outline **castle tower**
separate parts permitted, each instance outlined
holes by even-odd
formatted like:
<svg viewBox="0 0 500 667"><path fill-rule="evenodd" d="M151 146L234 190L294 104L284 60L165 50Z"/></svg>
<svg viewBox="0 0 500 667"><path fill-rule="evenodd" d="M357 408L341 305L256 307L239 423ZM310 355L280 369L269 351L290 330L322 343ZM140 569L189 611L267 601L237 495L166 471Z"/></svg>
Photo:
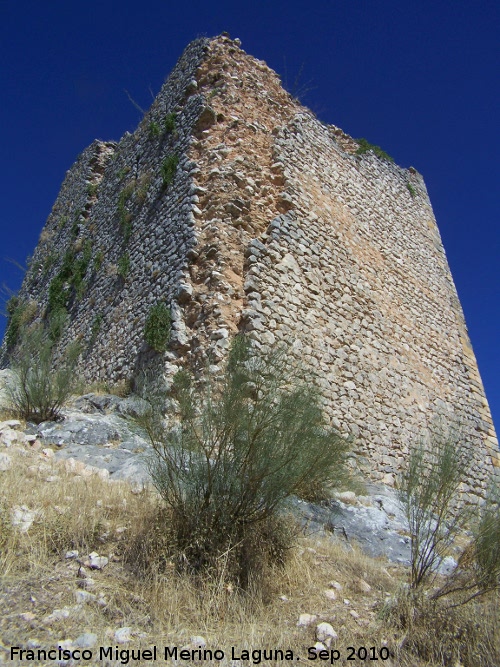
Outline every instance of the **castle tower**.
<svg viewBox="0 0 500 667"><path fill-rule="evenodd" d="M449 414L464 421L475 460L469 491L482 495L489 475L500 462L497 439L463 316L423 179L414 169L405 170L369 151L359 155L359 144L336 127L325 125L284 91L275 72L240 49L239 41L222 36L191 42L133 135L126 133L119 143L96 141L82 153L68 173L44 229L19 295L18 308L25 321L67 312L67 324L58 346L79 338L85 347L80 370L88 382L128 380L152 364L170 376L185 364L196 366L209 352L215 363L223 360L233 334L245 330L261 347L285 340L321 389L329 419L343 432L352 434L359 464L375 478L392 484L410 444L437 414ZM167 351L154 351L144 338L145 326L157 304L167 305L172 315L172 334ZM10 327L9 343L15 345L16 332ZM4 340L2 359L7 363L7 344Z"/></svg>

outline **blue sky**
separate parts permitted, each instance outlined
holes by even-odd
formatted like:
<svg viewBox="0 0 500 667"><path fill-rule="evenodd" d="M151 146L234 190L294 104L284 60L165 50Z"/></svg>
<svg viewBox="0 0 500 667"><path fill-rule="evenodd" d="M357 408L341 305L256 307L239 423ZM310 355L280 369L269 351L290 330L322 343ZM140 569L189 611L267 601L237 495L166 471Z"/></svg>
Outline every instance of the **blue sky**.
<svg viewBox="0 0 500 667"><path fill-rule="evenodd" d="M198 1L84 2L0 0L0 74L2 139L0 145L1 222L0 284L16 291L23 277L16 263L23 264L33 249L68 168L92 139L119 139L126 130L133 131L141 116L127 98L126 89L142 108L147 108L187 43L198 36L211 36L226 31L242 40L244 49L278 71L291 89L299 73L296 89L311 89L301 98L323 121L337 125L354 137L364 137L386 150L400 166L415 166L425 178L496 424L500 424L500 281L498 275L500 247L498 160L500 153L498 124L500 4L492 1L336 0L313 2L270 0L202 2ZM6 319L0 318L0 334Z"/></svg>

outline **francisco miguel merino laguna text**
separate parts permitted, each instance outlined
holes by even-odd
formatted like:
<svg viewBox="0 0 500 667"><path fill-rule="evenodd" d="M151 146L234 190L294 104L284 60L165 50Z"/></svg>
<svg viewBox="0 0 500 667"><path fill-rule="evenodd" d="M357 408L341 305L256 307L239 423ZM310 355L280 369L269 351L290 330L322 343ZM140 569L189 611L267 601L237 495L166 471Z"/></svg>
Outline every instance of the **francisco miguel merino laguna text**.
<svg viewBox="0 0 500 667"><path fill-rule="evenodd" d="M132 661L149 661L153 662L163 658L163 660L206 661L212 660L219 661L223 660L226 652L219 648L214 650L200 647L196 649L181 648L174 646L163 647L163 653L155 646L148 649L123 649L117 646L100 647L93 651L89 649L64 649L60 648L48 649L24 649L13 645L10 649L10 660L43 661L51 660L56 661L66 660L83 661L113 659L123 665L127 665ZM237 660L248 661L256 665L260 664L263 660L276 660L291 661L297 659L291 649L268 649L240 650L235 647L231 647L231 660Z"/></svg>

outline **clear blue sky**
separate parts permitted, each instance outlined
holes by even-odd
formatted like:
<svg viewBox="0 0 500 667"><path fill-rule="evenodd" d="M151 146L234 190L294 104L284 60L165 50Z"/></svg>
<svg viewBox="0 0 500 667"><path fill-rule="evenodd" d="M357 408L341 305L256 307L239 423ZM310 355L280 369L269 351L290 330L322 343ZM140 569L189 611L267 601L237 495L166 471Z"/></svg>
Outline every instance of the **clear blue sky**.
<svg viewBox="0 0 500 667"><path fill-rule="evenodd" d="M277 0L185 1L95 2L0 0L1 247L0 256L0 283L15 291L19 286L23 275L9 259L22 264L33 249L67 170L92 139L118 139L136 126L141 116L126 97L125 88L143 108L147 108L187 43L200 35L212 36L225 30L242 40L244 50L267 62L292 84L300 71L299 85L312 88L303 99L324 122L333 123L355 137L364 137L386 150L401 166L415 166L425 178L497 427L500 423L500 315L499 134L498 128L500 4L494 1L388 0L337 0L300 2Z"/></svg>

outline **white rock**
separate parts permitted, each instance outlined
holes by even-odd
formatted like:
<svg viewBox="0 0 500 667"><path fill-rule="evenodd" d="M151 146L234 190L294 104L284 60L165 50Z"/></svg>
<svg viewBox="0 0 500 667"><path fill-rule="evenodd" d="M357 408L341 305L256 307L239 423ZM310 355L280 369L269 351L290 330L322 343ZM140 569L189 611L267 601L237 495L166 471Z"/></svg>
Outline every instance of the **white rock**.
<svg viewBox="0 0 500 667"><path fill-rule="evenodd" d="M320 642L316 642L312 648L311 646L312 651L316 653L318 653L327 649L326 645Z"/></svg>
<svg viewBox="0 0 500 667"><path fill-rule="evenodd" d="M76 590L75 593L76 602L79 604L83 604L97 601L97 595L90 593L85 590Z"/></svg>
<svg viewBox="0 0 500 667"><path fill-rule="evenodd" d="M0 422L0 432L5 430L8 429L20 429L21 427L21 423L20 421L15 419L10 419L12 420L7 420Z"/></svg>
<svg viewBox="0 0 500 667"><path fill-rule="evenodd" d="M73 649L75 645L72 639L67 639L66 640L62 640L58 642L57 647L62 649L65 650L71 650Z"/></svg>
<svg viewBox="0 0 500 667"><path fill-rule="evenodd" d="M12 509L11 514L11 522L13 526L18 528L23 533L28 531L36 517L40 514L40 510L31 510L24 506L16 506Z"/></svg>
<svg viewBox="0 0 500 667"><path fill-rule="evenodd" d="M312 624L317 619L316 615L313 615L306 613L299 615L299 619L297 625L300 626L308 626Z"/></svg>
<svg viewBox="0 0 500 667"><path fill-rule="evenodd" d="M339 591L342 590L342 586L339 582L335 581L332 581L328 583L329 587L335 589Z"/></svg>
<svg viewBox="0 0 500 667"><path fill-rule="evenodd" d="M9 470L12 466L12 461L11 457L7 454L3 452L0 452L0 471L5 471Z"/></svg>
<svg viewBox="0 0 500 667"><path fill-rule="evenodd" d="M332 640L336 640L338 637L338 635L330 624L326 622L323 622L316 626L316 638L321 642L325 643L326 642L328 646Z"/></svg>
<svg viewBox="0 0 500 667"><path fill-rule="evenodd" d="M352 610L349 612L351 616L355 619L359 619L359 614L354 610Z"/></svg>
<svg viewBox="0 0 500 667"><path fill-rule="evenodd" d="M95 569L100 570L104 568L108 564L109 560L107 557L91 554L89 557L89 565L91 569Z"/></svg>
<svg viewBox="0 0 500 667"><path fill-rule="evenodd" d="M349 604L350 606L350 600L348 599L344 599L343 601L344 605L348 606Z"/></svg>
<svg viewBox="0 0 500 667"><path fill-rule="evenodd" d="M66 552L65 557L67 559L71 559L78 558L79 554L78 550L72 550Z"/></svg>
<svg viewBox="0 0 500 667"><path fill-rule="evenodd" d="M46 458L53 458L54 456L54 452L52 449L48 448L43 448L41 454Z"/></svg>
<svg viewBox="0 0 500 667"><path fill-rule="evenodd" d="M114 639L116 643L121 644L126 643L132 641L131 631L132 633L131 627L122 627L115 631L114 635Z"/></svg>
<svg viewBox="0 0 500 667"><path fill-rule="evenodd" d="M367 593L371 592L371 587L365 580L361 579L359 579L357 583L358 583L358 589L360 592Z"/></svg>
<svg viewBox="0 0 500 667"><path fill-rule="evenodd" d="M83 648L92 648L97 644L98 638L96 634L87 632L81 635L76 639L74 643L76 647Z"/></svg>
<svg viewBox="0 0 500 667"><path fill-rule="evenodd" d="M206 647L206 641L204 637L202 636L196 635L190 637L190 641L193 646L197 648L202 648Z"/></svg>
<svg viewBox="0 0 500 667"><path fill-rule="evenodd" d="M356 502L356 494L352 491L342 491L341 493L337 493L336 495L338 499L344 503L351 504Z"/></svg>
<svg viewBox="0 0 500 667"><path fill-rule="evenodd" d="M331 600L335 600L336 598L336 594L334 590L330 589L326 589L324 592L324 594L327 598Z"/></svg>

